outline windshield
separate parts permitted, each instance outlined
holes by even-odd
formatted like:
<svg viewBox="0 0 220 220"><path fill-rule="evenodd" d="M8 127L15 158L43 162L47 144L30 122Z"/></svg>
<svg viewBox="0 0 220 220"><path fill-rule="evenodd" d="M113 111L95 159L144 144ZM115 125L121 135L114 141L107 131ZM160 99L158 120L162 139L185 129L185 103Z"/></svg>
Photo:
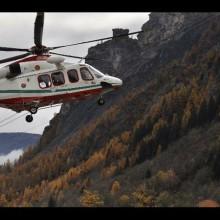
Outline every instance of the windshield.
<svg viewBox="0 0 220 220"><path fill-rule="evenodd" d="M92 71L97 78L101 78L105 75L102 73L98 70L91 66L89 66Z"/></svg>

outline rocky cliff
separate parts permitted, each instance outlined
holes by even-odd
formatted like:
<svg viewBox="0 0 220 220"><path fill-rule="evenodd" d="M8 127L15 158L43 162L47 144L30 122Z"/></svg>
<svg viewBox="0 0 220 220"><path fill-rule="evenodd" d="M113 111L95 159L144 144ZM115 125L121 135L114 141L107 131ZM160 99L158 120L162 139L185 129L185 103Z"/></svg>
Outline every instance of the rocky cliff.
<svg viewBox="0 0 220 220"><path fill-rule="evenodd" d="M88 63L105 73L122 78L125 83L121 91L116 94L111 94L106 96L107 104L101 108L97 106L94 99L77 103L63 104L61 111L51 122L49 126L45 130L41 138L40 147L45 148L62 143L71 135L87 123L100 115L121 97L129 91L136 88L150 79L156 76L152 76L161 65L182 56L197 41L201 34L207 26L209 20L219 15L215 13L151 13L148 21L142 26L143 34L139 34L137 39L133 39L128 37L114 39L97 45L93 47L89 48L87 57L91 57L106 60L106 62L98 61L88 61ZM130 31L126 29L115 28L112 36Z"/></svg>

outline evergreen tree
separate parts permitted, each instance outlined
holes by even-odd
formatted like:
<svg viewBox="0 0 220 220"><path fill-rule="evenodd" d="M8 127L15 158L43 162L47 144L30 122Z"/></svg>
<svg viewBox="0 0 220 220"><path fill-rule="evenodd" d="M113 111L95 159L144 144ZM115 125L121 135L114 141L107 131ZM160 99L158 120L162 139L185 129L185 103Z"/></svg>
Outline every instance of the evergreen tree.
<svg viewBox="0 0 220 220"><path fill-rule="evenodd" d="M152 137L157 145L161 144L164 148L167 145L168 141L169 133L169 129L167 121L163 120L164 119L159 119L159 120L154 126L152 132Z"/></svg>
<svg viewBox="0 0 220 220"><path fill-rule="evenodd" d="M191 112L190 125L189 123L190 128L192 128L196 126L197 122L197 117L195 105L193 104L191 107Z"/></svg>
<svg viewBox="0 0 220 220"><path fill-rule="evenodd" d="M191 114L192 113L188 110L186 110L183 115L181 123L181 128L182 134L185 134L190 126Z"/></svg>
<svg viewBox="0 0 220 220"><path fill-rule="evenodd" d="M178 137L179 133L180 125L180 119L178 114L176 113L174 113L173 116L172 120L171 125L169 136L169 141L173 141L174 140Z"/></svg>
<svg viewBox="0 0 220 220"><path fill-rule="evenodd" d="M146 135L151 132L152 128L152 123L150 117L147 117L145 121L140 123L138 127L135 129L133 139L133 145L135 145L143 139L145 135Z"/></svg>
<svg viewBox="0 0 220 220"><path fill-rule="evenodd" d="M147 159L151 159L155 156L156 152L157 151L155 142L153 138L148 136L148 137L141 141L138 147L139 148L138 152L137 161L135 162L140 163L146 160Z"/></svg>
<svg viewBox="0 0 220 220"><path fill-rule="evenodd" d="M206 100L204 98L203 101L202 101L198 111L198 118L197 116L198 120L198 125L200 125L200 126L207 122L207 113L208 113Z"/></svg>
<svg viewBox="0 0 220 220"><path fill-rule="evenodd" d="M219 89L217 93L219 94L217 94L216 103L217 106L220 105L220 91Z"/></svg>
<svg viewBox="0 0 220 220"><path fill-rule="evenodd" d="M56 207L57 206L55 198L51 195L48 202L48 207Z"/></svg>
<svg viewBox="0 0 220 220"><path fill-rule="evenodd" d="M217 109L217 105L215 100L212 95L209 99L208 104L208 120L211 121L212 121L216 114Z"/></svg>
<svg viewBox="0 0 220 220"><path fill-rule="evenodd" d="M134 132L133 141L134 142L132 142L134 146L144 137L146 133L146 129L145 129L143 124L139 124L141 125L137 128L135 128Z"/></svg>

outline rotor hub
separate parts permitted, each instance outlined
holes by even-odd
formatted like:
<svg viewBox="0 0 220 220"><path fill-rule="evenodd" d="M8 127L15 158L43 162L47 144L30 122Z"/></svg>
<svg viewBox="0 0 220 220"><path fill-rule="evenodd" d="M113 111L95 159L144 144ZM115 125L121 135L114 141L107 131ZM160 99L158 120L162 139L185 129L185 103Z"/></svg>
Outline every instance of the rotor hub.
<svg viewBox="0 0 220 220"><path fill-rule="evenodd" d="M34 46L30 48L30 52L37 55L41 55L49 52L49 48L45 46L37 47L38 46Z"/></svg>

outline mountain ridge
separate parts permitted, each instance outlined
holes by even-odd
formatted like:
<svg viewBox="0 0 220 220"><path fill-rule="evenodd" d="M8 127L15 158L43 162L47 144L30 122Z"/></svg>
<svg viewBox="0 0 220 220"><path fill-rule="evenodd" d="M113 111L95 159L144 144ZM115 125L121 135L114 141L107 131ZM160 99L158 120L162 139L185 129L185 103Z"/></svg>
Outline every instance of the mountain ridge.
<svg viewBox="0 0 220 220"><path fill-rule="evenodd" d="M40 139L40 135L36 134L25 133L21 132L16 132L18 133L0 133L0 139L1 141L0 146L1 144L0 150L0 154L7 154L14 150L21 149L26 149L28 146L33 145L38 143L36 142Z"/></svg>

